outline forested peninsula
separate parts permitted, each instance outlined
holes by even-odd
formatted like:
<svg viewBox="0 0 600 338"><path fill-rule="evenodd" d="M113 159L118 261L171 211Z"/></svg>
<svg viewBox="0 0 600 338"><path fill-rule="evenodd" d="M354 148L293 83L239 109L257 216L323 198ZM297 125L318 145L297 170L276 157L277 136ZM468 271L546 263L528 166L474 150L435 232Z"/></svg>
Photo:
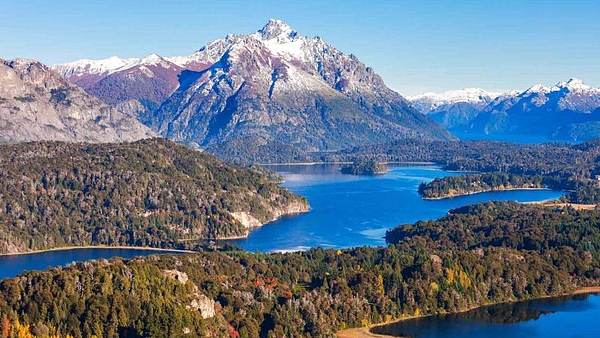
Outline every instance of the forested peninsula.
<svg viewBox="0 0 600 338"><path fill-rule="evenodd" d="M308 201L281 188L260 170L239 169L213 157L164 139L152 139L132 143L112 144L95 144L52 142L35 142L0 146L0 253L12 253L71 246L105 245L112 246L144 246L160 248L192 249L197 246L196 239L214 239L246 236L251 227L259 226L286 214L308 211Z"/></svg>
<svg viewBox="0 0 600 338"><path fill-rule="evenodd" d="M437 141L414 139L401 139L391 142L350 148L333 152L300 154L272 144L263 140L260 147L256 147L254 140L244 139L234 143L228 142L207 150L217 153L220 157L233 162L257 162L261 163L294 162L334 163L345 162L367 163L372 162L386 163L395 162L419 162L436 163L446 170L473 172L474 173L460 178L448 177L442 178L422 187L420 191L425 198L441 198L486 191L528 188L548 188L568 191L564 199L570 203L595 204L600 203L600 139L579 144L557 143L526 144L492 141Z"/></svg>
<svg viewBox="0 0 600 338"><path fill-rule="evenodd" d="M523 189L541 189L545 188L562 189L567 188L559 183L562 182L543 177L540 175L521 175L498 172L493 173L475 174L456 176L449 176L441 178L437 178L428 183L421 183L417 191L426 199L434 199L449 198L464 195L492 191L497 191Z"/></svg>
<svg viewBox="0 0 600 338"><path fill-rule="evenodd" d="M535 144L519 144L506 142L484 141L468 141L464 142L399 140L391 143L354 148L336 153L322 155L321 159L333 161L365 159L387 162L432 162L441 165L443 169L448 170L474 172L460 176L447 176L422 185L418 190L424 198L444 198L487 191L532 188L547 188L567 191L564 200L569 203L592 204L600 204L600 140L591 141L578 144L555 143Z"/></svg>
<svg viewBox="0 0 600 338"><path fill-rule="evenodd" d="M600 212L550 208L506 202L490 202L456 209L441 219L402 226L387 232L388 247L337 250L311 249L305 252L264 254L241 252L230 252L151 256L129 260L115 259L73 264L67 267L27 273L0 282L0 331L17 338L19 332L28 332L37 337L143 337L158 336L181 337L209 336L216 337L334 337L337 330L413 316L460 311L487 304L521 300L568 293L582 286L599 285Z"/></svg>

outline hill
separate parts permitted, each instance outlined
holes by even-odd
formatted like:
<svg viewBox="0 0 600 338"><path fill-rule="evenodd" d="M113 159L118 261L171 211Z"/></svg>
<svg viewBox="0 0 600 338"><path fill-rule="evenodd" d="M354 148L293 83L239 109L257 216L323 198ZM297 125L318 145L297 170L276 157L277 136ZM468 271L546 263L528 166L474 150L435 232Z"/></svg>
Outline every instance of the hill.
<svg viewBox="0 0 600 338"><path fill-rule="evenodd" d="M79 142L117 142L132 141L156 136L156 134L137 121L136 117L122 113L89 94L77 86L70 84L59 75L46 66L34 60L17 59L10 61L0 60L0 142L9 142L51 140Z"/></svg>
<svg viewBox="0 0 600 338"><path fill-rule="evenodd" d="M133 143L113 144L98 144L47 142L38 142L0 146L0 239L0 252L21 252L66 246L103 245L149 246L164 248L195 248L194 240L246 236L251 227L259 226L283 215L307 211L308 205L306 201L271 182L261 172L239 169L213 157L163 139L150 139Z"/></svg>
<svg viewBox="0 0 600 338"><path fill-rule="evenodd" d="M395 244L382 248L357 248L342 250L311 249L305 252L267 254L239 252L149 256L126 261L115 259L73 264L68 267L28 273L0 282L0 331L14 337L19 329L37 336L55 334L83 337L93 336L116 337L198 336L205 337L334 337L337 330L415 316L455 312L493 303L521 300L568 293L580 286L597 285L600 275L599 255L600 235L597 225L600 215L598 211L557 210L511 203L489 203L462 208L439 220L406 225L387 238Z"/></svg>

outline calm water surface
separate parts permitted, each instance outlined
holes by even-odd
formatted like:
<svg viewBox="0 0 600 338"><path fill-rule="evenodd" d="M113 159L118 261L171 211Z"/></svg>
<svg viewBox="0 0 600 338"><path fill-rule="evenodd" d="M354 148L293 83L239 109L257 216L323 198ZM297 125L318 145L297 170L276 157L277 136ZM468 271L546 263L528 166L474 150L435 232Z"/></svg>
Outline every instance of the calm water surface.
<svg viewBox="0 0 600 338"><path fill-rule="evenodd" d="M285 179L284 186L308 199L312 210L305 214L287 217L252 231L248 238L234 241L246 250L263 252L301 250L312 247L339 248L367 245L374 246L385 245L384 236L386 230L397 225L438 218L446 214L450 209L468 204L492 200L513 200L521 202L535 201L559 198L563 193L559 191L545 190L524 190L484 193L439 200L422 200L417 191L420 182L428 182L438 177L453 175L461 175L462 173L444 171L435 166L392 166L387 174L379 176L357 176L340 174L340 165L298 165L294 166L273 166L269 168L280 173Z"/></svg>
<svg viewBox="0 0 600 338"><path fill-rule="evenodd" d="M492 200L515 200L523 202L557 198L563 194L559 191L537 190L486 193L435 201L423 201L416 192L420 182L427 182L437 177L460 174L443 171L434 166L393 166L388 174L374 177L344 175L339 172L339 165L313 165L311 166L279 166L271 168L281 173L286 180L283 185L291 190L308 198L312 209L307 213L282 219L251 232L249 238L235 242L248 251L282 251L303 250L311 247L340 248L367 245L376 246L385 244L383 237L386 230L399 224L412 223L421 219L434 219L444 215L449 209L471 203ZM46 252L37 254L12 256L0 256L0 279L14 276L26 270L41 270L49 267L65 265L74 261L81 261L118 256L127 258L164 252L100 248L102 249L82 249Z"/></svg>
<svg viewBox="0 0 600 338"><path fill-rule="evenodd" d="M505 337L526 338L533 337L600 337L600 326L596 324L600 316L600 295L578 295L573 296L545 299L509 304L496 305L458 314L428 317L400 322L373 329L375 333L399 336L422 338L445 338Z"/></svg>
<svg viewBox="0 0 600 338"><path fill-rule="evenodd" d="M9 277L13 277L27 270L43 270L49 267L63 266L73 262L85 261L95 259L118 257L129 258L137 256L144 256L154 254L162 254L169 253L166 251L130 249L102 248L83 248L81 249L57 250L31 254L4 256L0 256L0 279Z"/></svg>

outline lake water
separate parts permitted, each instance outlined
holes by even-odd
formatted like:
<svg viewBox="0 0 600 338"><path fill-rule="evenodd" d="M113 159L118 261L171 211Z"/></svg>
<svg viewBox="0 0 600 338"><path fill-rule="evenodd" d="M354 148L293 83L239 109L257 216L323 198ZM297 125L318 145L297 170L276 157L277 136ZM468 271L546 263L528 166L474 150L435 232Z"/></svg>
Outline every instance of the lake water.
<svg viewBox="0 0 600 338"><path fill-rule="evenodd" d="M49 267L64 266L72 262L85 261L95 259L118 257L129 258L137 256L144 256L154 254L163 254L168 252L166 251L131 249L103 248L83 248L81 249L74 249L50 251L31 254L18 255L0 256L0 279L16 276L26 270L43 270Z"/></svg>
<svg viewBox="0 0 600 338"><path fill-rule="evenodd" d="M563 297L536 300L510 304L503 304L477 309L464 313L420 318L396 323L372 329L374 333L398 336L424 338L443 338L500 337L526 338L544 337L600 337L600 326L596 324L600 315L600 295L578 295Z"/></svg>
<svg viewBox="0 0 600 338"><path fill-rule="evenodd" d="M235 240L236 244L249 251L259 251L264 252L302 250L312 247L341 248L366 245L373 246L386 245L383 237L388 229L400 224L413 223L419 220L435 219L447 214L448 210L468 204L492 200L512 200L524 202L554 199L561 196L564 192L548 190L522 190L484 193L439 200L422 200L417 191L420 182L428 182L438 177L463 174L454 172L443 171L439 167L427 165L417 166L391 166L389 172L380 176L357 176L341 174L339 165L295 165L293 166L274 166L268 167L280 173L285 179L283 185L292 191L307 198L311 206L311 212L284 218L252 231L247 239Z"/></svg>
<svg viewBox="0 0 600 338"><path fill-rule="evenodd" d="M515 200L523 202L558 198L563 192L547 190L531 190L484 193L441 200L429 201L422 200L416 191L420 182L428 182L437 177L461 174L442 170L434 166L392 166L389 173L379 176L356 176L340 174L338 165L312 165L310 166L279 166L271 168L281 173L286 180L283 185L291 190L308 198L312 208L310 212L300 215L283 218L251 232L249 238L234 242L247 250L264 252L300 250L312 247L339 248L367 245L374 246L385 245L384 236L386 230L399 224L412 223L421 219L434 219L444 215L449 209L476 202L492 200ZM14 276L25 270L40 270L54 266L62 266L75 261L81 261L118 256L126 258L166 252L147 250L110 249L100 248L53 251L35 254L11 256L0 256L0 279Z"/></svg>

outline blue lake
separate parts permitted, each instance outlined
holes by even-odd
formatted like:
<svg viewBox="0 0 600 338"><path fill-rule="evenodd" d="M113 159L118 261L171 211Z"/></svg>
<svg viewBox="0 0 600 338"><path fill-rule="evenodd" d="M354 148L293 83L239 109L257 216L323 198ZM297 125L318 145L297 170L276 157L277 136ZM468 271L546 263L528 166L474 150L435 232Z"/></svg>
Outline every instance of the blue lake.
<svg viewBox="0 0 600 338"><path fill-rule="evenodd" d="M260 251L264 252L302 250L310 247L339 248L367 245L372 246L385 245L384 237L386 230L397 225L438 218L446 214L449 210L463 205L492 200L512 200L522 202L536 201L559 198L564 193L560 191L544 190L522 190L484 193L439 200L422 200L417 191L420 182L428 182L438 177L463 174L454 172L443 171L439 167L427 165L417 166L391 166L389 172L380 176L357 176L341 174L339 165L294 165L268 167L282 175L286 181L282 185L307 198L311 206L310 212L303 214L284 218L252 231L247 239L235 240L236 244L249 251Z"/></svg>
<svg viewBox="0 0 600 338"><path fill-rule="evenodd" d="M16 255L0 256L0 279L15 276L26 270L43 270L49 267L63 266L73 262L105 258L118 257L129 258L137 256L142 256L154 254L164 254L168 251L110 248L83 248L81 249L74 249L50 251L31 254Z"/></svg>
<svg viewBox="0 0 600 338"><path fill-rule="evenodd" d="M524 338L537 337L600 337L600 327L596 322L600 315L600 295L578 295L529 301L510 304L502 304L477 309L464 313L426 317L404 321L372 329L374 333L396 336L424 338L447 338L504 337Z"/></svg>
<svg viewBox="0 0 600 338"><path fill-rule="evenodd" d="M270 168L282 174L285 180L284 186L297 193L307 197L311 205L311 211L305 214L283 218L251 232L249 238L234 242L246 250L267 252L302 250L312 247L339 248L368 245L372 246L385 245L384 236L386 230L400 224L411 223L421 219L434 219L445 215L449 209L472 203L491 200L514 200L522 202L559 198L563 192L547 190L530 190L484 193L442 200L426 201L421 199L417 192L418 185L438 177L462 174L442 170L434 166L393 166L388 174L372 177L340 174L338 165L312 165L308 166L278 166ZM164 253L163 251L97 248L53 251L26 255L0 256L0 279L14 276L26 270L41 270L49 267L65 265L75 261L115 257L129 258L134 256Z"/></svg>

